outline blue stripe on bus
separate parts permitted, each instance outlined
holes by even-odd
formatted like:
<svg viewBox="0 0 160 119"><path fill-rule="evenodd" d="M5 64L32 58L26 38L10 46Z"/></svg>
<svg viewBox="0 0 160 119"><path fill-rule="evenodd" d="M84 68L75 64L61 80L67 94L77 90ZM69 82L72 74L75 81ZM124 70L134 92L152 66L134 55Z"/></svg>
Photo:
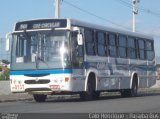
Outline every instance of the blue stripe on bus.
<svg viewBox="0 0 160 119"><path fill-rule="evenodd" d="M10 75L20 75L33 74L68 74L72 72L72 70L70 69L53 69L49 70L22 70L10 71Z"/></svg>

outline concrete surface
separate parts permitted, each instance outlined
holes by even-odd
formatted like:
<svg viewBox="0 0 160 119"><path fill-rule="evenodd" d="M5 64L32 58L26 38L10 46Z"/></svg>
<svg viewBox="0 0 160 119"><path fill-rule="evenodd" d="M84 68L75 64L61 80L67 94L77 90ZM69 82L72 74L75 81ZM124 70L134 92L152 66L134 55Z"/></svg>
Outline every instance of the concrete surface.
<svg viewBox="0 0 160 119"><path fill-rule="evenodd" d="M11 93L10 88L10 81L0 81L0 95L9 95Z"/></svg>
<svg viewBox="0 0 160 119"><path fill-rule="evenodd" d="M156 84L150 88L160 88L160 80L156 80Z"/></svg>

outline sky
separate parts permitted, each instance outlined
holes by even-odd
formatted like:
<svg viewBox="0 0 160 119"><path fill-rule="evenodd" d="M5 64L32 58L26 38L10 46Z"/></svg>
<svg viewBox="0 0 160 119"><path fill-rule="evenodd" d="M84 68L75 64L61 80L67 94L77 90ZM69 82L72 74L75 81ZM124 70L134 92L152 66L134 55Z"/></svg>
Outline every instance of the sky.
<svg viewBox="0 0 160 119"><path fill-rule="evenodd" d="M71 18L78 19L84 21L90 22L101 25L106 26L123 29L132 30L132 14L131 1L133 0L63 0L63 2L61 2L60 8L61 12L60 14L61 18ZM54 18L54 0L0 0L0 38L5 37L7 33L12 32L15 24L16 22L26 20L44 18ZM156 56L160 56L160 9L159 4L160 6L160 0L141 0L138 4L139 12L138 10L137 21L137 32L148 34L154 37L155 41L155 46ZM76 6L77 8L74 7Z"/></svg>

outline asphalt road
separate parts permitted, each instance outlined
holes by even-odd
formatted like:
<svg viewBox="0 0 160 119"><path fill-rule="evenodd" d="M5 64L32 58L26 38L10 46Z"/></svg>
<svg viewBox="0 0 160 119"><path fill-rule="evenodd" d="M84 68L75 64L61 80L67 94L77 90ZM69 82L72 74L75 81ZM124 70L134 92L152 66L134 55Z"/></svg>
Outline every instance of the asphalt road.
<svg viewBox="0 0 160 119"><path fill-rule="evenodd" d="M137 97L127 98L123 98L120 96L119 95L115 96L106 96L102 97L98 100L90 101L81 101L77 98L73 99L58 99L60 100L50 99L46 101L48 102L41 103L37 103L34 101L24 101L12 102L8 102L0 103L0 112L3 113L104 113L117 112L121 113L126 112L160 112L160 93L148 93L146 94L141 94Z"/></svg>

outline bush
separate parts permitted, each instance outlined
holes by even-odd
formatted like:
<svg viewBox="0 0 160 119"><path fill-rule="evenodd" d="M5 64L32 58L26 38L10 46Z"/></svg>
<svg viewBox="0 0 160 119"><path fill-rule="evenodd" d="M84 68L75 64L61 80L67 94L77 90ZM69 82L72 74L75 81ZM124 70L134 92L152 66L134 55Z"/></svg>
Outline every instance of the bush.
<svg viewBox="0 0 160 119"><path fill-rule="evenodd" d="M4 70L0 72L0 80L9 80L9 70L10 72L9 68L5 67L4 68L3 66ZM1 66L0 68L2 68Z"/></svg>

